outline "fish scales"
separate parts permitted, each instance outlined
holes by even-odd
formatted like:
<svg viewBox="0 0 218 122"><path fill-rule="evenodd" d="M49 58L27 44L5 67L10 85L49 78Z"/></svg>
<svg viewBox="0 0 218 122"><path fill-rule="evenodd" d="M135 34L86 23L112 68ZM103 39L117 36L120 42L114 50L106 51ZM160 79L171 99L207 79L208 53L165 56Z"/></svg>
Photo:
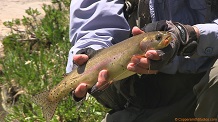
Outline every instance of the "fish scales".
<svg viewBox="0 0 218 122"><path fill-rule="evenodd" d="M52 89L50 91L46 91L33 96L33 101L38 105L42 107L44 117L47 122L53 117L55 110L60 100L61 100L65 97L81 83L86 83L90 89L96 83L98 78L98 73L105 68L108 72L108 82L114 82L120 80L135 74L136 73L131 71L127 70L127 66L131 59L135 55L144 57L143 56L147 50L153 49L158 50L163 48L167 46L171 42L173 38L169 32L161 31L157 31L155 32L151 32L145 33L132 37L112 46L102 50L97 53L94 57L87 61L87 63L79 68L75 69L68 75L57 85Z"/></svg>

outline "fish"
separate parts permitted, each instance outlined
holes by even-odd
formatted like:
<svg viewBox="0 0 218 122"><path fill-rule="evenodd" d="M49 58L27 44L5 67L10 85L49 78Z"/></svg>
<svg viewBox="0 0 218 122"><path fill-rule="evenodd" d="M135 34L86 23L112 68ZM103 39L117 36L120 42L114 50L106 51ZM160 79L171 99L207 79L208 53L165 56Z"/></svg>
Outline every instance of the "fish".
<svg viewBox="0 0 218 122"><path fill-rule="evenodd" d="M168 46L173 39L172 33L165 31L155 31L151 32L144 33L131 37L127 39L102 50L97 53L91 58L81 67L75 69L65 77L64 76L63 80L51 89L37 94L32 97L33 102L38 105L41 106L44 118L48 122L51 120L60 101L67 96L81 83L86 83L88 88L91 88L96 82L97 84L98 74L101 70L106 69L108 73L108 77L107 78L109 83L112 83L128 77L136 73L128 70L127 71L127 66L133 56L140 56L144 57L146 51L151 50L159 50L164 48Z"/></svg>

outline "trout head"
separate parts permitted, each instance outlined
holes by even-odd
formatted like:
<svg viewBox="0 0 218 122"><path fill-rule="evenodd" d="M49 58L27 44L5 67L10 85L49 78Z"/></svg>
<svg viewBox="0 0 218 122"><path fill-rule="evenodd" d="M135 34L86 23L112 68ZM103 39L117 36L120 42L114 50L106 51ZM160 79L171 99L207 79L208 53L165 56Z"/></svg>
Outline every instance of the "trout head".
<svg viewBox="0 0 218 122"><path fill-rule="evenodd" d="M147 37L146 35L145 37L140 43L140 47L142 51L146 52L148 50L157 50L162 49L168 46L173 39L170 33L165 31L158 31L156 32L148 33Z"/></svg>

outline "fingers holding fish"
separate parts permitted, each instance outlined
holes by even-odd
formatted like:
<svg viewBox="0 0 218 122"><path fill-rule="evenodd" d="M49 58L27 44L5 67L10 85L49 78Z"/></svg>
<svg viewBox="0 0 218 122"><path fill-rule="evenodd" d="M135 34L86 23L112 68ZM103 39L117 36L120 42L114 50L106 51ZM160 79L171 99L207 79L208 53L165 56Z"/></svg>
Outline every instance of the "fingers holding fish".
<svg viewBox="0 0 218 122"><path fill-rule="evenodd" d="M98 81L95 86L96 91L97 90L101 90L105 89L108 85L106 78L107 78L107 70L102 70L101 72L100 70L98 77ZM86 95L88 91L89 90L87 86L88 86L87 84L83 83L81 83L73 92L73 97L76 99L78 99L78 101L86 96ZM78 65L80 66L81 65L85 64L88 60L89 59L88 55L84 54L78 54L73 57L73 62Z"/></svg>
<svg viewBox="0 0 218 122"><path fill-rule="evenodd" d="M127 65L127 69L134 72L141 74L155 74L159 71L157 70L151 70L150 67L150 60L159 60L162 58L158 55L160 54L155 50L149 50L149 52L148 50L144 56L142 55L136 55L131 58L131 62Z"/></svg>
<svg viewBox="0 0 218 122"><path fill-rule="evenodd" d="M142 62L138 64L140 64L141 65L136 65L133 63L129 63L127 67L128 70L135 72L139 74L157 74L158 70L150 70L149 65L150 64L146 64L143 66L144 63ZM145 60L147 59L145 58L144 58ZM145 66L146 65L148 66Z"/></svg>
<svg viewBox="0 0 218 122"><path fill-rule="evenodd" d="M73 92L74 100L75 98L78 99L78 102L81 98L82 100L84 96L85 97L87 93L88 90L87 85L88 84L82 83L78 85L78 86Z"/></svg>
<svg viewBox="0 0 218 122"><path fill-rule="evenodd" d="M108 83L107 78L108 75L108 71L107 70L103 70L99 72L98 78L98 82L96 84L97 90L103 90L108 87L108 85L111 83Z"/></svg>
<svg viewBox="0 0 218 122"><path fill-rule="evenodd" d="M109 84L107 80L107 76L108 74L107 70L103 70L99 72L98 78L98 82L95 84L94 89L91 90L91 92L94 92L99 90L103 90L109 86ZM79 100L78 101L84 98L86 95L88 91L89 90L87 86L88 86L87 84L83 83L81 83L73 92L74 100L75 98Z"/></svg>
<svg viewBox="0 0 218 122"><path fill-rule="evenodd" d="M81 65L82 65L87 62L89 58L88 55L84 54L76 54L78 55L74 55L73 60L74 63L80 66Z"/></svg>
<svg viewBox="0 0 218 122"><path fill-rule="evenodd" d="M156 60L161 60L161 56L158 50L150 50L146 52L145 57L149 58L147 59Z"/></svg>
<svg viewBox="0 0 218 122"><path fill-rule="evenodd" d="M133 36L138 35L144 33L144 31L143 31L139 28L136 26L134 28L133 26L132 32Z"/></svg>

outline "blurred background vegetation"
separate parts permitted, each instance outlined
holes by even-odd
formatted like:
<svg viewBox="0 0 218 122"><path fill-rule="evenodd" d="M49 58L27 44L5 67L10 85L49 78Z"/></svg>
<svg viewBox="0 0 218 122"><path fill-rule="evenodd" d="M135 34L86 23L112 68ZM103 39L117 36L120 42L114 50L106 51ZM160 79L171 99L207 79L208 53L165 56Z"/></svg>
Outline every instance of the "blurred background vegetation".
<svg viewBox="0 0 218 122"><path fill-rule="evenodd" d="M41 13L36 9L29 8L26 12L27 16L25 16L21 19L16 19L12 21L4 22L4 25L11 29L10 34L3 39L5 57L0 60L0 64L2 68L0 72L1 99L0 116L0 121L11 122L40 122L45 121L40 107L35 105L31 100L31 95L35 94L44 90L51 88L62 80L64 76L68 53L70 48L69 37L69 14L70 0L52 0L52 5L43 5L42 9L45 13L44 18L39 19L38 17ZM82 102L77 103L73 101L70 94L70 95L61 102L51 122L97 122L102 120L107 110L104 108L91 96ZM23 25L26 30L19 30L17 26Z"/></svg>

